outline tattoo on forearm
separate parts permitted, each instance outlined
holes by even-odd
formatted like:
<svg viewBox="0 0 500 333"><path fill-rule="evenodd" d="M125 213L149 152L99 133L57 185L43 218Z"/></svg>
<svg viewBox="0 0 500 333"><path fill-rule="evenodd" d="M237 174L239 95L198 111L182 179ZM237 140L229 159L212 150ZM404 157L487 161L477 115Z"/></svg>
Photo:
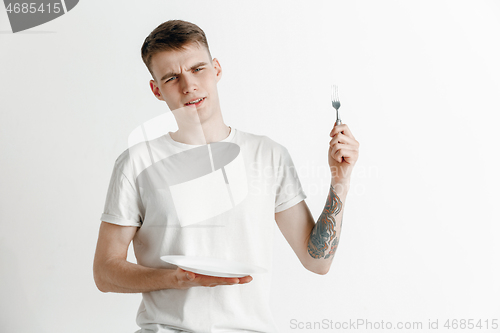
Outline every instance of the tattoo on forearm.
<svg viewBox="0 0 500 333"><path fill-rule="evenodd" d="M326 259L334 256L338 243L338 236L335 229L336 223L334 216L338 215L342 208L342 203L331 184L330 190L325 207L319 219L311 233L308 245L308 253L314 258L324 258ZM327 253L328 247L331 250Z"/></svg>

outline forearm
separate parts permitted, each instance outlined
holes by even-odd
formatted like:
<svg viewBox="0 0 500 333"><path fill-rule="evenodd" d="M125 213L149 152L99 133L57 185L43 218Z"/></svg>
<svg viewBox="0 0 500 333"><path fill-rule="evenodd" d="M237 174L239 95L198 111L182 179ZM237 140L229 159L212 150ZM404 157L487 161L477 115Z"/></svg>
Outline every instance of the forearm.
<svg viewBox="0 0 500 333"><path fill-rule="evenodd" d="M120 258L112 258L94 268L94 275L97 286L102 292L129 293L138 293L147 292L165 289L175 289L179 287L175 277L175 269L158 269L146 267L132 263Z"/></svg>
<svg viewBox="0 0 500 333"><path fill-rule="evenodd" d="M311 231L308 240L308 252L311 258L317 259L311 263L311 270L321 272L327 272L330 266L336 251L339 242L343 217L346 196L349 189L349 181L339 184L334 184L332 180L324 209L315 225Z"/></svg>

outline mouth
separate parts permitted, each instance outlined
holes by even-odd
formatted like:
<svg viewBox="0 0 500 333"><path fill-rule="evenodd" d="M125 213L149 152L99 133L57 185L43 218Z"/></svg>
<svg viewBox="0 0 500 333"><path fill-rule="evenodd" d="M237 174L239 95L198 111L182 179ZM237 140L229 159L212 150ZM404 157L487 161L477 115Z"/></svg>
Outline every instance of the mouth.
<svg viewBox="0 0 500 333"><path fill-rule="evenodd" d="M194 99L189 102L184 104L186 106L198 106L207 98L203 97L201 98Z"/></svg>

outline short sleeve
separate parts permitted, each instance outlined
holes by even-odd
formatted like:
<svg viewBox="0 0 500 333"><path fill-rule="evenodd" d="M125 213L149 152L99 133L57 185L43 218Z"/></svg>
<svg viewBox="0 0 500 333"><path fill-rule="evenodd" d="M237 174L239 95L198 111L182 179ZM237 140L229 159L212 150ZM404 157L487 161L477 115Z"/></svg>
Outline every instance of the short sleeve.
<svg viewBox="0 0 500 333"><path fill-rule="evenodd" d="M143 215L142 202L134 181L133 174L130 172L131 168L128 156L128 151L125 151L115 162L114 167L109 185L103 212L101 216L101 221L107 222L124 226L135 226L139 227L142 225Z"/></svg>
<svg viewBox="0 0 500 333"><path fill-rule="evenodd" d="M288 151L285 147L281 146L281 155L279 159L279 164L276 182L276 187L275 212L276 213L283 211L295 205L305 199L306 196L303 190L291 157Z"/></svg>

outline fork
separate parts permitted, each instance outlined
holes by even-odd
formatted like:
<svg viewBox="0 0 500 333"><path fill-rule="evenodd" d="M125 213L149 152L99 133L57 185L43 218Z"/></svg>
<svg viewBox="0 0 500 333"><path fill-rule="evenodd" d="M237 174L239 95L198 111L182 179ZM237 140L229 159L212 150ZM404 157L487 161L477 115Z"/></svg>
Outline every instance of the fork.
<svg viewBox="0 0 500 333"><path fill-rule="evenodd" d="M338 111L341 105L338 95L338 86L336 85L332 85L332 90L331 95L332 105L336 110L336 117L337 115L336 125L341 125L342 123L342 122L339 116L339 112Z"/></svg>

